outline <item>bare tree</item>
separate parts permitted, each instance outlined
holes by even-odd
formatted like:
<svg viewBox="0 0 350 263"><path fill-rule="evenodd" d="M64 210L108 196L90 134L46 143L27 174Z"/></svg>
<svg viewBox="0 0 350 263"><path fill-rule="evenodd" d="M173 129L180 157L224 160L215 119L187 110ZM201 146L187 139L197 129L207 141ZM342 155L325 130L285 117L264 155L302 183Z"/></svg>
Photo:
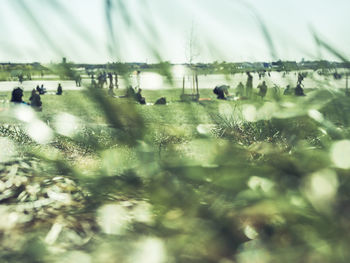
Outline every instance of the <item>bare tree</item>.
<svg viewBox="0 0 350 263"><path fill-rule="evenodd" d="M192 66L193 63L200 54L197 42L197 38L195 32L195 27L193 22L192 20L191 28L188 37L186 45L186 58L188 63Z"/></svg>

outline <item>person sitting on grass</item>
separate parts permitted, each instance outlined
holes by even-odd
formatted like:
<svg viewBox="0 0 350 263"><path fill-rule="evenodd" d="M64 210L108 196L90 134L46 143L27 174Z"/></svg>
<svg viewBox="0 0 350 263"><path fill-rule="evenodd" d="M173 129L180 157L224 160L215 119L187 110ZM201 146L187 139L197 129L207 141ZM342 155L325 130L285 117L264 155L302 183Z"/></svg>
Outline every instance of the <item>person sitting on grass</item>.
<svg viewBox="0 0 350 263"><path fill-rule="evenodd" d="M42 111L42 104L40 96L34 88L32 91L31 97L29 99L31 103L30 104L33 109L37 111Z"/></svg>
<svg viewBox="0 0 350 263"><path fill-rule="evenodd" d="M27 103L22 100L23 94L23 90L20 88L19 87L15 88L12 92L11 96L11 100L9 100L13 103L20 104L24 104L28 105L28 103Z"/></svg>
<svg viewBox="0 0 350 263"><path fill-rule="evenodd" d="M303 89L301 86L301 84L297 84L297 87L295 89L295 95L298 96L305 96Z"/></svg>
<svg viewBox="0 0 350 263"><path fill-rule="evenodd" d="M162 98L157 99L155 103L153 104L158 105L166 105L166 98L164 97L160 97Z"/></svg>
<svg viewBox="0 0 350 263"><path fill-rule="evenodd" d="M267 91L267 86L265 81L263 81L262 84L258 85L259 92L258 95L261 96L262 100L266 95Z"/></svg>
<svg viewBox="0 0 350 263"><path fill-rule="evenodd" d="M61 84L59 82L57 90L56 95L62 95L63 91Z"/></svg>
<svg viewBox="0 0 350 263"><path fill-rule="evenodd" d="M226 85L222 85L220 86L216 86L213 91L213 93L217 95L217 99L227 100L226 99L228 98L225 96L230 96L229 91L228 93L228 88L230 88L230 86Z"/></svg>
<svg viewBox="0 0 350 263"><path fill-rule="evenodd" d="M42 95L46 93L47 91L43 84L42 84L40 88L40 90L39 94Z"/></svg>
<svg viewBox="0 0 350 263"><path fill-rule="evenodd" d="M141 104L146 104L145 98L143 97L141 93L142 89L139 88L136 94L135 93L135 97L136 101L137 101Z"/></svg>

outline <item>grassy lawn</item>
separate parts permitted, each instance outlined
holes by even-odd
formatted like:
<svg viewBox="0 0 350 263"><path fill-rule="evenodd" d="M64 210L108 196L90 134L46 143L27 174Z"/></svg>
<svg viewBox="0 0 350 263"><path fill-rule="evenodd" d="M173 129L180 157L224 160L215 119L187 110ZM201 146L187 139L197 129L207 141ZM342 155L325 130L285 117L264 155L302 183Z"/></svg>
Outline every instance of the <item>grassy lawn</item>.
<svg viewBox="0 0 350 263"><path fill-rule="evenodd" d="M166 96L168 105L140 105L126 99L110 98L98 92L66 91L62 96L42 95L43 109L30 121L43 121L42 130L34 130L40 134L48 127L51 131L51 139L43 143L38 142L27 123L22 123L14 117L12 109L7 102L2 104L0 132L2 147L15 144L15 158L1 164L3 187L7 188L15 172L17 181L1 197L4 203L12 205L2 214L5 219L13 213L28 220L15 224L16 231L8 242L13 245L19 239L18 248L23 249L23 244L35 239L35 245L46 249L30 251L36 257L55 258L75 249L83 249L95 259L107 254L117 258L145 237L154 236L165 242L169 255L181 254L187 257L198 258L199 262L213 262L227 254L238 253L248 244L254 245L244 249L250 253L258 249L281 255L293 245L293 255L297 262L304 258L305 252L313 253L312 245L323 240L335 240L347 227L347 214L342 212L341 205L347 202L349 166L346 155L349 149L349 99L341 91L309 90L306 97L280 96L269 90L266 99L218 101L210 89L201 91L201 97L213 100L200 102L180 102L181 90L146 90L142 92L148 103ZM80 124L75 133L65 135L59 127L69 127L70 118L55 125L58 116L76 116L72 124ZM47 233L58 227L63 231L53 238ZM0 254L3 258L17 256L10 251ZM20 207L33 204L38 208L24 210ZM348 236L342 235L340 243L348 244ZM338 256L325 250L325 254L331 259ZM194 251L187 249L188 244L196 244ZM258 236L264 243L252 243ZM116 90L117 95L124 95L124 90ZM337 242L328 244L335 249ZM9 98L10 92L1 95ZM25 91L25 101L30 96ZM328 224L334 222L340 220L340 224Z"/></svg>

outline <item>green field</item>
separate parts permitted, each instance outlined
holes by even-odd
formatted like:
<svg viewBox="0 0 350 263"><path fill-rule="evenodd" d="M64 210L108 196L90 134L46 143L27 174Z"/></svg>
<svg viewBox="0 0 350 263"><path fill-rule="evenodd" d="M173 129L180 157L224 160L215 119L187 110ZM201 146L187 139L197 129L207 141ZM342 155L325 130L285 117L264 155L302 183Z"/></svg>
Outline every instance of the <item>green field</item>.
<svg viewBox="0 0 350 263"><path fill-rule="evenodd" d="M162 96L167 97L168 105L140 105L127 99L110 98L101 90L83 91L66 91L63 96L42 95L43 111L23 122L19 120L15 109L5 102L1 105L0 145L9 154L1 154L1 221L2 237L0 257L3 262L22 261L29 258L33 262L60 262L88 254L94 262L128 262L148 250L173 262L240 262L303 262L311 258L319 262L347 262L350 256L347 246L349 242L348 228L349 182L350 169L349 99L343 91L309 90L306 97L283 96L270 90L265 99L230 101L217 101L211 90L201 90L201 97L213 100L200 102L180 102L181 90L142 91L148 103ZM45 129L49 130L47 139L43 140ZM116 90L117 95L122 95L124 90ZM31 128L32 123L43 129ZM30 96L26 91L24 101Z"/></svg>

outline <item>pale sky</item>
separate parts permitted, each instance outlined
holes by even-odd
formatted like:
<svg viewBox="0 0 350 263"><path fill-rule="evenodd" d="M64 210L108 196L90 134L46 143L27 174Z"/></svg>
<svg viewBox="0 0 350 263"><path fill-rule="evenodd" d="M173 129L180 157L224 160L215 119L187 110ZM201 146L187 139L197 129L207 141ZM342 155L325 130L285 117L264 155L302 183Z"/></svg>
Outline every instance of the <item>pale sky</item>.
<svg viewBox="0 0 350 263"><path fill-rule="evenodd" d="M303 58L308 59L335 59L328 51L318 47L313 37L312 30L333 47L347 57L350 58L350 29L348 19L350 8L350 0L163 0L0 0L0 62L41 62L60 61L64 55L70 61L88 63L103 63L116 61L129 62L155 62L159 59L176 63L188 62L190 53L192 53L194 62L225 61L229 62L250 61L272 61L278 59L299 61ZM264 34L264 26L267 30L272 42L268 42ZM189 52L189 41L192 40L192 52ZM108 25L108 20L112 26L112 35ZM105 8L110 1L110 8Z"/></svg>

